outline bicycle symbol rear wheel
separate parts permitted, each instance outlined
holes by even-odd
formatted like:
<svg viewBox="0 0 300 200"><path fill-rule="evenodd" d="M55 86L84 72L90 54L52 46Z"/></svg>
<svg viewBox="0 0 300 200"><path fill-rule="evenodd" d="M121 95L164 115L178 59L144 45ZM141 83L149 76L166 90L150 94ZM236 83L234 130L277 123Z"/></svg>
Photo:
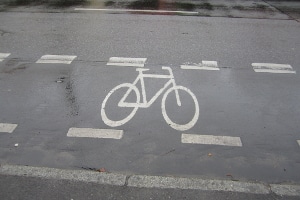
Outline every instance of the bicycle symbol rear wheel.
<svg viewBox="0 0 300 200"><path fill-rule="evenodd" d="M140 102L140 93L137 87L134 85L130 83L124 83L122 84L121 84L112 89L107 95L103 101L101 108L101 116L104 123L109 126L114 127L120 126L126 123L134 116L138 109L139 108L138 105ZM132 103L129 104L133 105L137 105L135 106L129 106L127 107L132 107L133 109L128 116L123 119L115 121L110 119L107 117L105 109L107 101L108 101L112 94L122 88L129 88L126 91L130 90L135 92L136 98L136 102Z"/></svg>
<svg viewBox="0 0 300 200"><path fill-rule="evenodd" d="M198 119L199 115L199 107L198 102L196 97L188 88L181 86L176 86L167 90L164 95L162 99L162 103L161 105L162 109L162 113L165 120L172 128L180 131L184 131L189 129L193 127L196 123ZM166 103L167 96L173 91L175 92L177 90L182 90L186 92L192 97L194 104L195 108L195 112L193 116L192 120L185 124L178 124L172 121L167 114L166 109L165 103Z"/></svg>

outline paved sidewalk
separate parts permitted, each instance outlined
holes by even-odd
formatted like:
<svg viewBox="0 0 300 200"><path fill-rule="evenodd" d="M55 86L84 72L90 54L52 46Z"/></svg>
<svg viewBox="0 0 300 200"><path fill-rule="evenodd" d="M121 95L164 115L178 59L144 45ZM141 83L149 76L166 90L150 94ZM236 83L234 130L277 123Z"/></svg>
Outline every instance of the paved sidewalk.
<svg viewBox="0 0 300 200"><path fill-rule="evenodd" d="M164 14L187 15L201 16L222 17L247 18L264 19L271 19L290 20L292 19L300 21L300 1L280 1L272 0L274 1L254 0L209 0L205 1L193 0L166 0L162 1L158 0L93 0L81 1L86 3L60 7L49 6L49 4L40 4L34 3L36 0L28 0L28 2L34 2L26 5L21 5L15 4L14 6L8 5L10 6L5 5L6 0L0 0L0 11L23 12L78 12L75 8L105 9L105 12L112 13L122 13L127 12L122 10L130 10L129 13L140 14ZM162 12L167 11L181 11L179 12ZM160 10L160 12L154 11L152 10ZM151 11L144 12L144 10L149 10Z"/></svg>
<svg viewBox="0 0 300 200"><path fill-rule="evenodd" d="M299 19L300 11L300 1L287 1L275 0L271 1L257 0L209 0L205 1L193 0L167 0L161 1L157 0L158 4L148 4L149 0L109 0L91 0L89 5L86 7L100 8L123 9L127 8L136 9L149 9L170 10L174 10L189 11L198 12L200 16L227 17L255 18L282 19Z"/></svg>
<svg viewBox="0 0 300 200"><path fill-rule="evenodd" d="M265 1L268 3L285 14L292 18L298 20L296 21L300 22L300 1L293 0L289 1L286 1L275 0L271 1Z"/></svg>

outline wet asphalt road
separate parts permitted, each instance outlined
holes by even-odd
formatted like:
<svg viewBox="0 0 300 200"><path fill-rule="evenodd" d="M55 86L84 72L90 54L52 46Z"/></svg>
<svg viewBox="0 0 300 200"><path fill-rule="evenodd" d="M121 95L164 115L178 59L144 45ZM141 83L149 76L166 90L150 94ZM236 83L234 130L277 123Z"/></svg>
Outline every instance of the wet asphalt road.
<svg viewBox="0 0 300 200"><path fill-rule="evenodd" d="M14 123L19 125L13 133L0 133L0 163L67 168L99 168L104 167L109 171L134 174L165 175L272 182L299 182L300 158L299 154L300 148L296 141L300 139L299 129L300 109L299 71L300 67L300 25L294 20L239 19L167 16L131 15L114 15L95 13L8 13L2 12L0 16L0 53L12 53L9 57L0 62L0 123ZM148 108L140 108L132 119L124 125L112 129L123 130L125 135L119 140L87 138L71 138L66 136L70 127L111 129L102 121L100 112L102 102L110 90L121 83L132 83L138 74L135 67L107 66L108 59L115 56L123 57L148 58L145 67L151 69L146 73L163 74L162 66L170 66L173 71L176 83L186 87L194 93L198 101L200 110L199 117L195 126L186 131L178 131L170 127L164 120L161 107L161 96ZM239 147L181 143L181 133L205 135L240 137L243 145ZM267 63L290 64L297 74L254 73L251 63ZM70 65L62 64L39 64L35 62L45 54L74 55L78 56ZM193 104L188 104L185 111L176 111L176 102L171 99L167 107L173 120L184 123L189 120L194 109ZM219 71L191 70L184 70L179 67L185 63L199 63L203 60L218 61ZM147 93L150 97L165 83L160 81L146 80ZM108 105L107 109L112 117L118 118L123 111Z"/></svg>

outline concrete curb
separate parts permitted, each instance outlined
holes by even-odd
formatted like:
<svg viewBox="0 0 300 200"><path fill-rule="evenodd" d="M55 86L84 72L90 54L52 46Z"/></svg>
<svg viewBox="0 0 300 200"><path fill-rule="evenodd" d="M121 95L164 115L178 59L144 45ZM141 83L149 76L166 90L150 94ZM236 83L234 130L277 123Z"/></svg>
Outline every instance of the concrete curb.
<svg viewBox="0 0 300 200"><path fill-rule="evenodd" d="M101 173L92 171L82 170L68 170L51 168L39 167L24 166L12 165L0 165L0 174L7 175L21 176L34 177L38 177L48 179L55 179L68 180L94 183L121 186L125 185L124 184L126 179L125 175L109 173Z"/></svg>
<svg viewBox="0 0 300 200"><path fill-rule="evenodd" d="M187 189L207 191L225 191L256 194L269 194L273 193L284 196L300 196L300 185L267 184L251 182L246 182L223 180L209 180L194 178L185 178L173 177L157 176L135 175L130 176L122 174L112 173L101 173L96 171L76 170L54 169L56 168L37 167L13 165L0 165L0 174L3 175L22 176L29 177L36 177L50 179L67 180L110 185L130 187L145 188L177 189Z"/></svg>
<svg viewBox="0 0 300 200"><path fill-rule="evenodd" d="M177 189L189 189L209 191L224 191L239 192L257 194L269 194L270 192L269 187L259 183L255 183L241 182L226 180L208 180L189 178L162 177L160 176L151 176L133 175L128 181L128 186L134 187L153 188L161 188L168 189L166 188Z"/></svg>

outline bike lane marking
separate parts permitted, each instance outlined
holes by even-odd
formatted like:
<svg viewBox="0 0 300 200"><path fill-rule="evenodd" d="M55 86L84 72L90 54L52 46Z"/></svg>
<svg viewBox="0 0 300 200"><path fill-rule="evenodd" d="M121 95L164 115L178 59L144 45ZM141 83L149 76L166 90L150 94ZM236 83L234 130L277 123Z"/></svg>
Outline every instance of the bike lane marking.
<svg viewBox="0 0 300 200"><path fill-rule="evenodd" d="M0 53L0 62L1 62L6 58L12 54L8 53Z"/></svg>
<svg viewBox="0 0 300 200"><path fill-rule="evenodd" d="M194 144L205 144L214 145L233 146L242 147L242 143L240 137L221 136L205 135L186 134L182 134L181 138L181 142L183 143Z"/></svg>
<svg viewBox="0 0 300 200"><path fill-rule="evenodd" d="M198 101L196 97L189 89L182 86L178 86L178 85L174 87L167 90L165 94L163 95L162 102L163 102L161 106L162 110L162 114L167 124L168 124L173 128L180 131L185 131L191 128L197 123L199 116L199 105ZM177 124L171 120L167 114L165 105L166 99L169 93L173 90L175 91L179 89L185 91L189 94L190 94L195 104L195 112L193 117L191 121L186 124ZM176 95L176 97L178 103L179 99Z"/></svg>
<svg viewBox="0 0 300 200"><path fill-rule="evenodd" d="M18 125L16 124L2 123L0 123L0 132L8 133L12 133Z"/></svg>
<svg viewBox="0 0 300 200"><path fill-rule="evenodd" d="M165 89L167 89L165 93L163 95L161 107L162 109L162 114L166 122L173 128L180 131L185 131L193 127L198 120L199 114L199 108L198 101L195 95L187 88L183 86L176 85L174 78L173 73L170 67L165 67L165 66L161 68L169 71L170 75L148 74L143 74L143 70L144 71L149 69L138 69L135 71L140 71L136 79L133 83L124 83L117 86L110 91L105 98L102 103L101 110L101 116L104 123L109 126L114 127L122 125L128 122L136 113L138 108L149 108L152 104ZM180 98L179 97L178 90L186 91L192 98L195 104L195 113L191 121L185 124L177 124L170 119L166 112L165 102L167 97L170 92L175 91L175 94L178 106L181 106ZM133 109L129 115L125 119L115 121L108 118L106 114L106 104L111 95L117 90L123 87L128 87L127 91L120 101L118 105L120 107L132 107ZM169 79L165 86L158 91L148 102L146 99L146 94L144 86L141 93L144 101L140 104L140 93L138 89L135 85L139 80L143 84L143 77L152 78L158 78L156 79L164 78ZM137 99L135 103L124 102L132 90L135 92ZM173 85L168 89L169 84L170 85Z"/></svg>
<svg viewBox="0 0 300 200"><path fill-rule="evenodd" d="M123 130L106 129L102 129L84 128L77 128L71 127L73 128L70 128L67 134L68 137L74 137L93 138L97 138L114 139L121 139L123 136Z"/></svg>
<svg viewBox="0 0 300 200"><path fill-rule="evenodd" d="M45 63L53 64L71 64L72 62L77 56L71 55L44 55L37 61L35 62L37 63L47 64Z"/></svg>
<svg viewBox="0 0 300 200"><path fill-rule="evenodd" d="M147 58L138 58L122 57L110 57L108 62L107 65L120 66L125 66L140 67L144 67L144 66L146 62Z"/></svg>
<svg viewBox="0 0 300 200"><path fill-rule="evenodd" d="M217 71L221 69L218 66L217 61L202 61L202 62L198 64L194 63L186 63L182 65L181 64L181 69L193 69L204 70L208 70Z"/></svg>
<svg viewBox="0 0 300 200"><path fill-rule="evenodd" d="M274 73L282 73L286 74L287 73L292 74L296 74L296 71L294 71L291 65L287 64L283 64L265 63L252 63L253 69L256 72Z"/></svg>

